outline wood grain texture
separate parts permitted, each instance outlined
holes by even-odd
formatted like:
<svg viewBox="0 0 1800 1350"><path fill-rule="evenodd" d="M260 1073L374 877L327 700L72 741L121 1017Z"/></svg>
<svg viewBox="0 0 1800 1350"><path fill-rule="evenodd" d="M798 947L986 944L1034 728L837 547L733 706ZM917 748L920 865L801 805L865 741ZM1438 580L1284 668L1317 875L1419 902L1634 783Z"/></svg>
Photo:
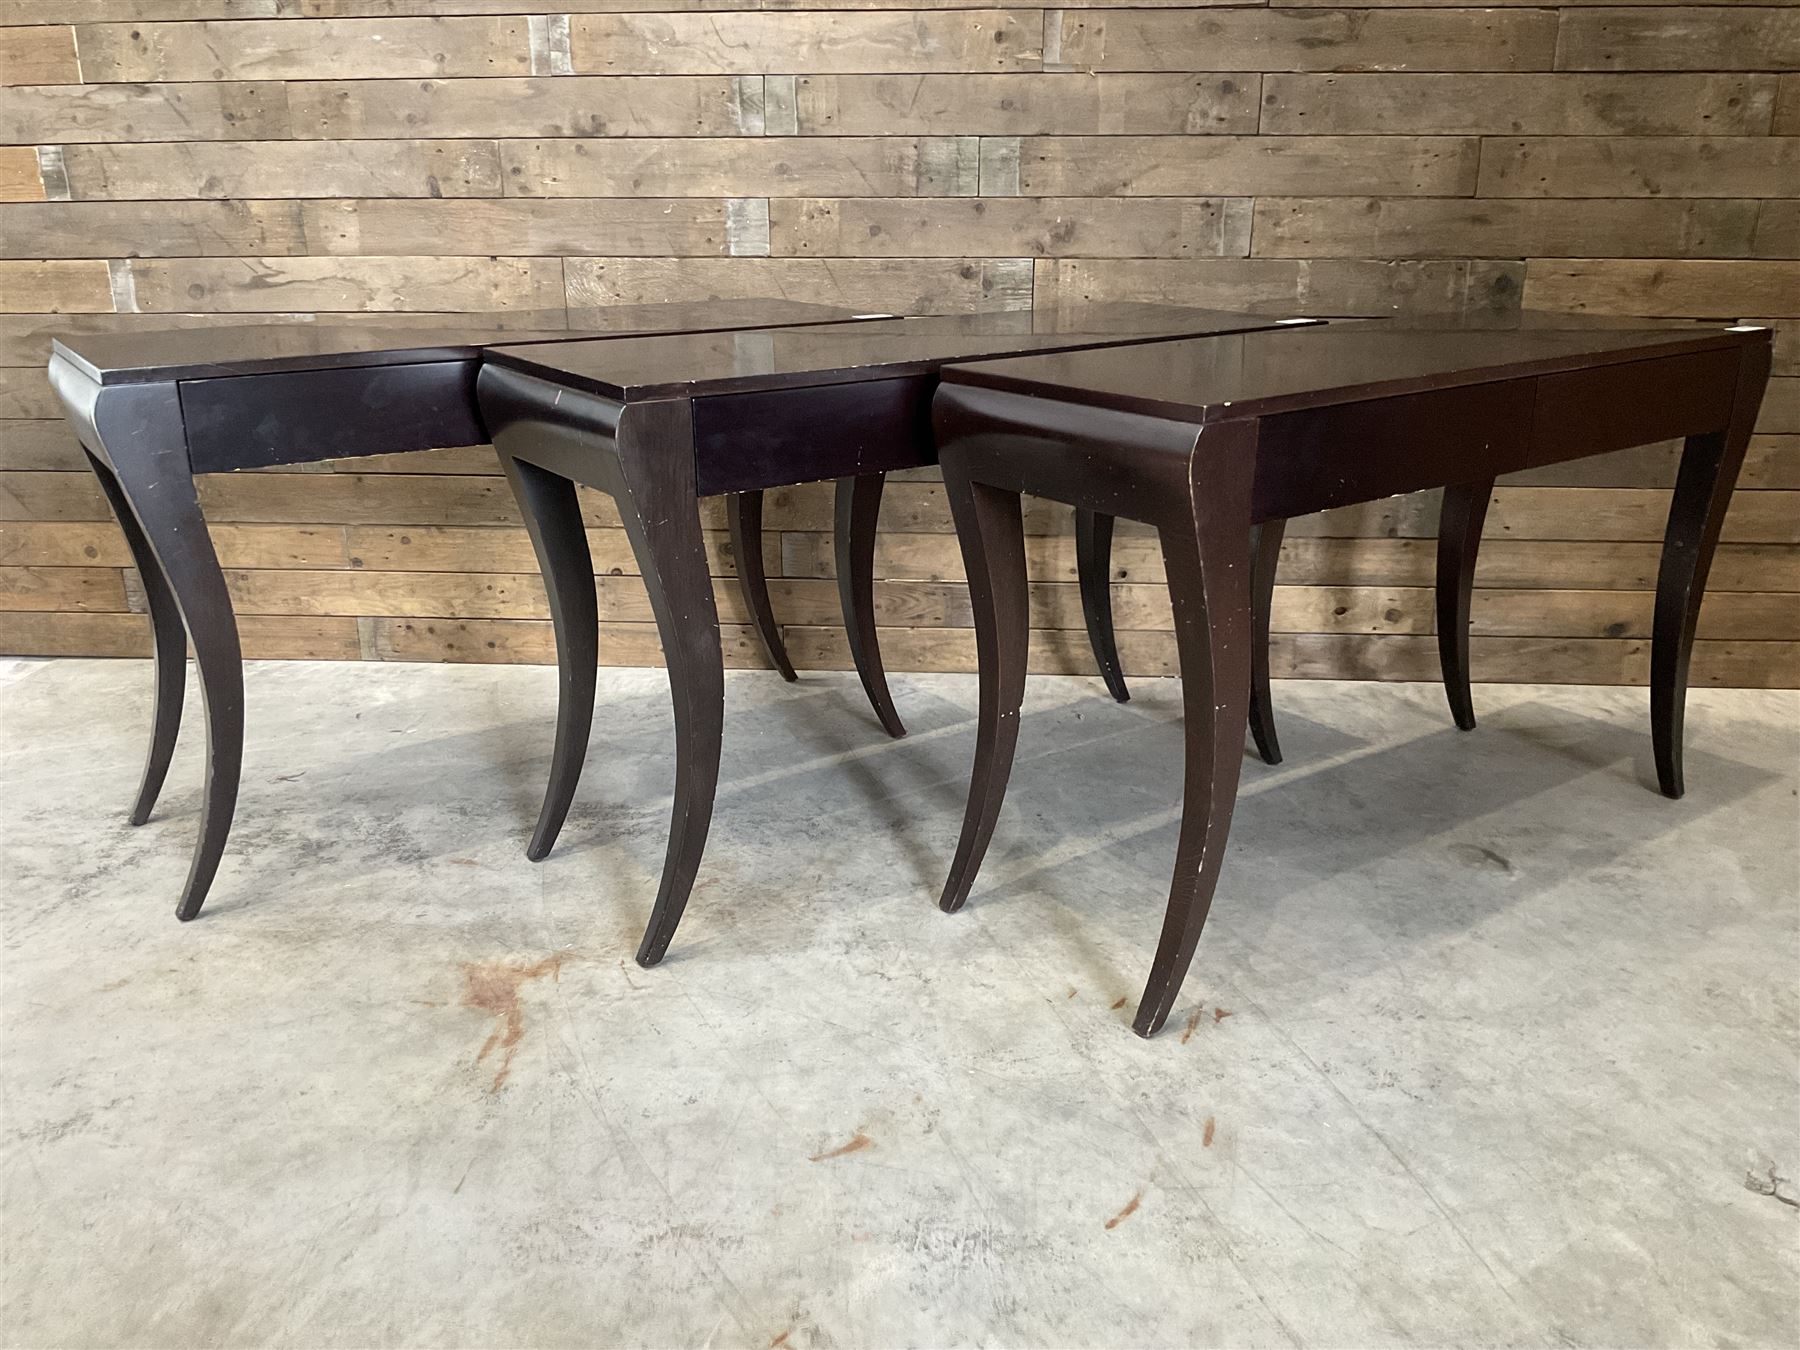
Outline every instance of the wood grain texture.
<svg viewBox="0 0 1800 1350"><path fill-rule="evenodd" d="M536 326L573 306L766 295L918 312L1155 299L1276 315L1462 315L1504 321L1528 306L1619 319L1736 318L1774 327L1774 372L1714 567L1694 667L1703 683L1800 684L1800 9L1745 0L1604 5L1440 0L1087 0L1051 7L978 0L579 0L535 9L506 0L8 0L0 25L0 651L143 656L149 643L140 579L43 375L51 335L270 322ZM489 447L469 446L203 479L199 485L252 657L552 661L535 558ZM1496 486L1476 581L1474 655L1481 678L1644 682L1657 556L1680 447L1666 443L1513 476ZM1291 522L1275 594L1273 665L1278 676L1437 679L1432 587L1438 497L1422 493ZM922 470L893 476L882 513L873 595L888 668L972 669L966 590L940 481ZM769 493L762 559L789 651L801 665L849 666L837 603L829 484ZM1068 511L1036 501L1026 511L1037 668L1090 673ZM657 663L659 645L631 550L610 499L583 492L608 663ZM1114 602L1127 674L1172 674L1175 656L1155 536L1127 522L1113 544ZM727 662L761 668L762 652L729 580L719 587ZM736 571L720 502L701 512L710 571L726 580Z"/></svg>

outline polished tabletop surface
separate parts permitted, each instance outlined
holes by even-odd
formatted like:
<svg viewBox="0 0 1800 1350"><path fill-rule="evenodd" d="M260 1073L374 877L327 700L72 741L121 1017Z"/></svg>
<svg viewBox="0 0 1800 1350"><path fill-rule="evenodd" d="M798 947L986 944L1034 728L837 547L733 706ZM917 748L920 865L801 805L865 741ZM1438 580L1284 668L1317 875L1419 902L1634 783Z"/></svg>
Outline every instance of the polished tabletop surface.
<svg viewBox="0 0 1800 1350"><path fill-rule="evenodd" d="M832 306L773 299L743 299L478 315L440 325L402 326L374 315L368 324L269 323L56 338L53 352L102 385L470 359L497 341L513 345L618 339L616 335L696 333L795 325L819 325L895 317L885 313L866 314Z"/></svg>
<svg viewBox="0 0 1800 1350"><path fill-rule="evenodd" d="M627 402L849 383L930 373L950 362L1018 353L1158 341L1194 335L1317 323L1307 319L1287 319L1151 304L1115 303L901 319L842 328L794 327L776 331L638 338L601 343L567 342L549 346L498 345L486 351L486 360L557 383Z"/></svg>
<svg viewBox="0 0 1800 1350"><path fill-rule="evenodd" d="M1529 326L1497 330L1447 324L1442 327L1386 322L1299 330L1278 330L1180 340L1141 347L1025 356L955 365L942 371L943 382L1015 391L1061 401L1196 422L1265 415L1330 403L1340 403L1768 341L1769 330L1752 326L1694 325L1658 328L1552 328Z"/></svg>

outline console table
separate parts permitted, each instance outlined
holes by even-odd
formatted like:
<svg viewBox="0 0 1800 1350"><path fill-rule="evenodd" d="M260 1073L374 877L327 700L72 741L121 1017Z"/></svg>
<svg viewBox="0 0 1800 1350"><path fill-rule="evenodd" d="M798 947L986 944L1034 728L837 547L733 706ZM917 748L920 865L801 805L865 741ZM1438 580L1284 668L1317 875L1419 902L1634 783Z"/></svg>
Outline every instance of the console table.
<svg viewBox="0 0 1800 1350"><path fill-rule="evenodd" d="M911 319L827 329L798 329L488 348L476 385L482 416L526 516L549 594L563 679L550 781L528 853L538 859L551 849L572 801L584 759L594 699L594 574L574 489L584 483L614 496L649 593L667 665L675 716L677 767L670 839L659 889L636 959L646 967L661 960L678 925L701 859L714 803L723 728L723 665L715 598L702 546L698 499L826 479L840 480L839 546L859 553L841 586L864 593L847 617L858 668L877 709L887 700L867 594L872 574L874 525L885 472L936 462L929 410L939 370L948 362L1022 352L1110 347L1132 353L1180 336L1316 324L1155 306L1111 303L1073 311L1027 311Z"/></svg>
<svg viewBox="0 0 1800 1350"><path fill-rule="evenodd" d="M150 747L130 821L147 821L166 774L182 718L187 648L192 643L204 704L208 751L198 841L176 910L183 921L197 917L223 854L236 802L243 741L243 666L232 607L192 481L196 474L483 443L488 439L474 399L475 378L484 343L551 344L612 336L845 323L872 318L825 306L783 301L722 301L703 304L636 306L538 316L509 331L461 327L439 331L289 324L82 337L56 340L49 369L51 381L122 530L142 582L154 638L156 696ZM743 574L756 613L762 577L760 562ZM760 542L744 542L760 560Z"/></svg>
<svg viewBox="0 0 1800 1350"><path fill-rule="evenodd" d="M1184 805L1166 917L1133 1029L1148 1037L1165 1022L1189 967L1216 888L1237 790L1255 655L1250 526L1420 489L1490 483L1494 476L1681 436L1685 439L1665 537L1654 611L1650 707L1655 759L1662 793L1682 795L1682 728L1689 659L1707 574L1769 373L1772 335L1764 328L1489 332L1338 326L969 363L945 369L933 406L941 460L967 568L980 661L979 729L963 829L940 904L948 912L964 905L995 827L1014 755L1026 672L1027 610L1020 494L1028 493L1150 523L1160 532L1184 689ZM1455 529L1471 575L1479 527Z"/></svg>

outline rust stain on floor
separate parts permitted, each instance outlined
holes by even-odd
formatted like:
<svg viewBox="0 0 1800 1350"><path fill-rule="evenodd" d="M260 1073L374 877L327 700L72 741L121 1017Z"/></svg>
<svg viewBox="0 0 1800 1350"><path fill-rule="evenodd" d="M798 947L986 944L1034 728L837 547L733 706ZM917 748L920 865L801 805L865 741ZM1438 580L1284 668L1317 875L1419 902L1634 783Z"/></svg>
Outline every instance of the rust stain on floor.
<svg viewBox="0 0 1800 1350"><path fill-rule="evenodd" d="M1117 1010L1125 1006L1127 999L1122 996L1110 1005L1113 1010Z"/></svg>
<svg viewBox="0 0 1800 1350"><path fill-rule="evenodd" d="M871 1147L874 1141L859 1129L848 1142L834 1149L810 1156L808 1161L819 1162L839 1157Z"/></svg>
<svg viewBox="0 0 1800 1350"><path fill-rule="evenodd" d="M463 1006L490 1014L499 1022L477 1053L476 1064L482 1064L494 1052L499 1051L498 1066L489 1091L497 1094L510 1074L516 1050L524 1035L525 1023L520 991L524 984L548 975L559 980L561 967L569 958L568 953L558 953L527 967L506 962L469 962L462 965L464 981Z"/></svg>
<svg viewBox="0 0 1800 1350"><path fill-rule="evenodd" d="M1204 1122L1203 1135L1203 1147L1210 1147L1214 1141L1216 1121L1214 1117L1209 1116Z"/></svg>
<svg viewBox="0 0 1800 1350"><path fill-rule="evenodd" d="M1204 1009L1198 1007L1189 1018L1179 1040L1181 1044L1186 1044L1194 1034L1200 1022Z"/></svg>
<svg viewBox="0 0 1800 1350"><path fill-rule="evenodd" d="M770 1341L769 1346L770 1350L778 1350L778 1348L786 1344L792 1332L792 1328L784 1331Z"/></svg>
<svg viewBox="0 0 1800 1350"><path fill-rule="evenodd" d="M1140 1188L1131 1198L1119 1212L1105 1222L1104 1227L1108 1230L1112 1230L1122 1222L1136 1212L1140 1205L1143 1193Z"/></svg>
<svg viewBox="0 0 1800 1350"><path fill-rule="evenodd" d="M1215 1024L1221 1021L1226 1017L1234 1015L1232 1010L1216 1007L1214 1008L1213 1017Z"/></svg>

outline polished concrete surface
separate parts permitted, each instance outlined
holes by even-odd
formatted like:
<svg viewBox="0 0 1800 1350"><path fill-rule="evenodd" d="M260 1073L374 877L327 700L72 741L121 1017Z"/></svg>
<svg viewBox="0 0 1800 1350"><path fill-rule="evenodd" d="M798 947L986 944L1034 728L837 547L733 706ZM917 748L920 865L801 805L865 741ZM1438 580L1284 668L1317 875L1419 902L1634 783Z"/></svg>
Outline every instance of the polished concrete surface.
<svg viewBox="0 0 1800 1350"><path fill-rule="evenodd" d="M1128 1031L1159 921L1177 814L1179 689L1144 679L1121 708L1090 679L1033 680L1012 797L970 908L953 918L932 907L959 821L976 689L970 677L899 677L895 690L914 735L887 742L847 676L732 675L723 791L700 881L668 962L651 972L631 963L666 841L670 725L659 671L607 671L586 781L557 853L537 866L521 856L546 764L555 672L529 668L276 664L251 667L245 791L229 855L198 923L171 916L195 823L201 737L192 726L153 822L127 827L151 696L142 662L0 662L4 1343L21 1346L1626 1345L1791 1346L1800 1323L1799 695L1694 691L1686 801L1653 793L1643 691L1478 687L1479 731L1456 733L1433 686L1278 684L1284 766L1249 763L1218 904L1170 1026L1148 1043Z"/></svg>

